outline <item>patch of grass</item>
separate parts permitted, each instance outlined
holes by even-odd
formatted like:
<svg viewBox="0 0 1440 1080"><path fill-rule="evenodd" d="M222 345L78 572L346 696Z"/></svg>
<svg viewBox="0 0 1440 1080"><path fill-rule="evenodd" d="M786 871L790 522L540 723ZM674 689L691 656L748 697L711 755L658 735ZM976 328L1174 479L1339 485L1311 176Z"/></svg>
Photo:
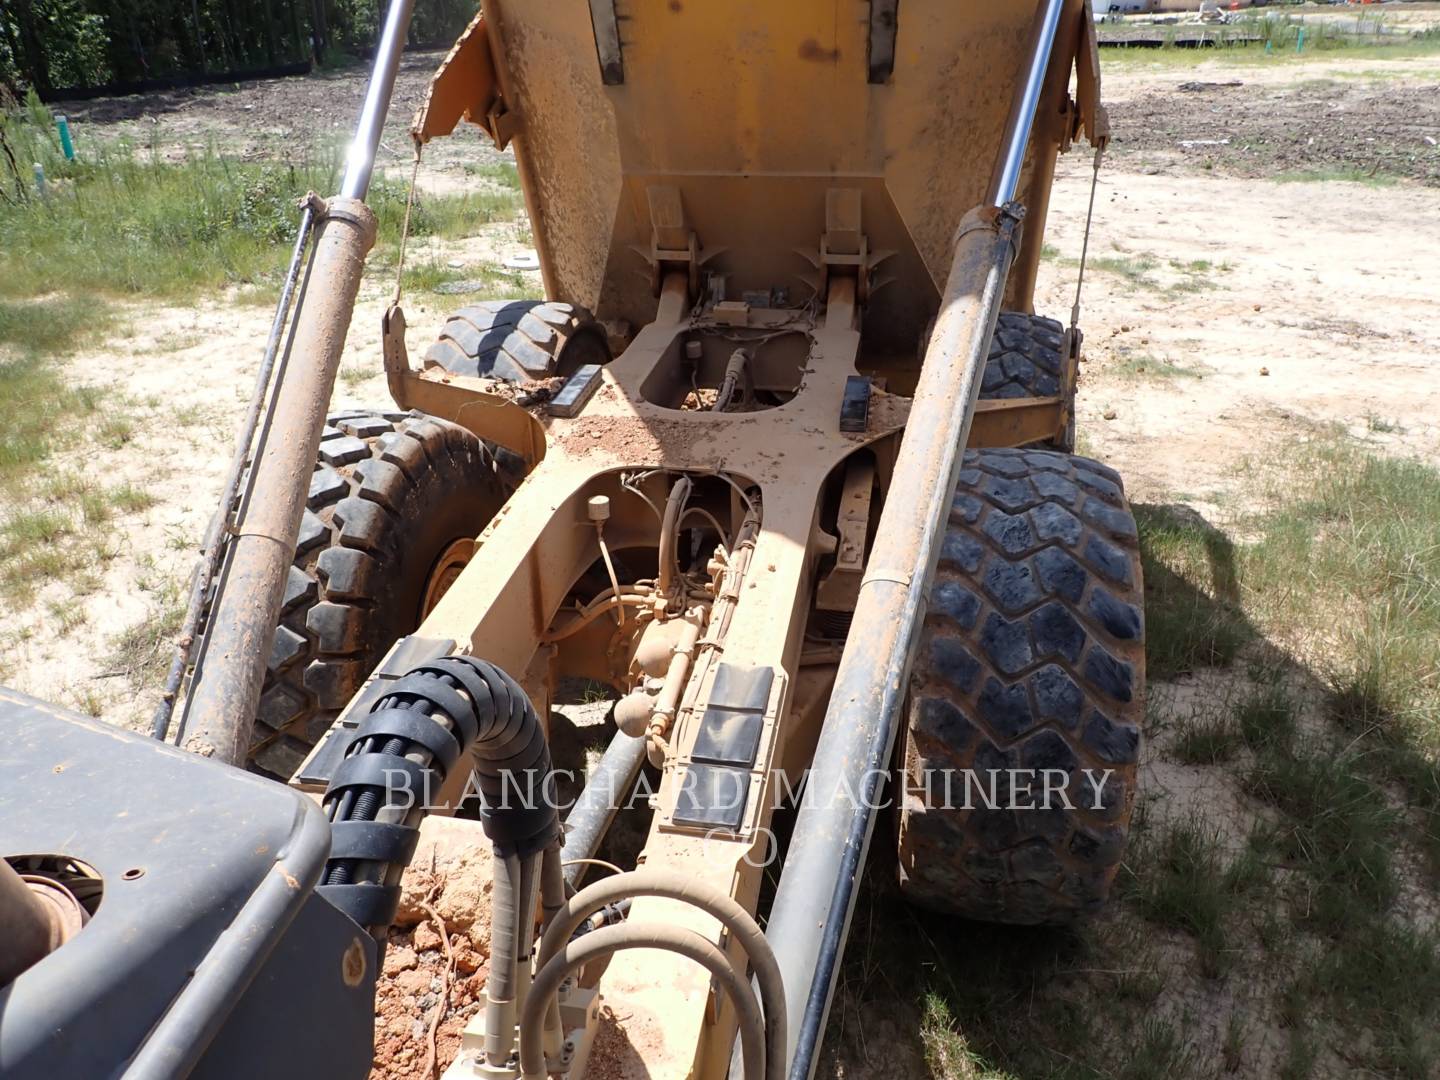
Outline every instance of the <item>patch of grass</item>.
<svg viewBox="0 0 1440 1080"><path fill-rule="evenodd" d="M1165 986L1165 979L1162 973L1154 967L1137 967L1124 967L1114 976L1113 991L1121 999L1143 1005L1151 1004L1160 996Z"/></svg>
<svg viewBox="0 0 1440 1080"><path fill-rule="evenodd" d="M88 620L88 611L84 604L72 600L63 602L53 601L46 605L48 613L56 622L59 636L66 637L75 629L86 624Z"/></svg>
<svg viewBox="0 0 1440 1080"><path fill-rule="evenodd" d="M1411 806L1425 815L1425 843L1440 857L1440 683L1435 641L1440 641L1440 471L1420 461L1379 456L1350 439L1321 437L1304 450L1275 486L1276 505L1258 521L1260 538L1246 557L1246 579L1267 622L1279 628L1296 627L1321 643L1316 662L1329 684L1329 713L1352 739L1360 740L1366 752L1363 763L1402 785Z"/></svg>
<svg viewBox="0 0 1440 1080"><path fill-rule="evenodd" d="M87 597L96 594L103 584L103 580L99 573L94 570L85 570L74 575L70 582L72 592L75 597Z"/></svg>
<svg viewBox="0 0 1440 1080"><path fill-rule="evenodd" d="M1169 259L1167 270L1174 278L1165 291L1167 296L1174 297L1204 292L1215 287L1214 275L1231 271L1234 267L1227 262L1217 264L1208 259L1201 258L1188 260Z"/></svg>
<svg viewBox="0 0 1440 1080"><path fill-rule="evenodd" d="M1373 412L1366 415L1366 424L1368 432L1380 434L1403 434L1406 430L1398 421L1385 418Z"/></svg>
<svg viewBox="0 0 1440 1080"><path fill-rule="evenodd" d="M358 365L349 365L341 368L338 373L340 381L345 388L352 392L367 381L375 372Z"/></svg>
<svg viewBox="0 0 1440 1080"><path fill-rule="evenodd" d="M7 350L12 356L25 357L67 351L86 339L93 339L97 330L104 330L112 322L111 313L102 305L98 311L79 310L68 299L44 295L34 298L14 299L0 298L0 350Z"/></svg>
<svg viewBox="0 0 1440 1080"><path fill-rule="evenodd" d="M88 687L74 692L75 704L78 710L93 718L99 718L103 715L104 705L103 698L96 690Z"/></svg>
<svg viewBox="0 0 1440 1080"><path fill-rule="evenodd" d="M441 306L459 296L467 300L519 299L534 293L533 285L526 282L522 275L492 264L480 264L456 268L434 259L407 265L405 272L405 291Z"/></svg>
<svg viewBox="0 0 1440 1080"><path fill-rule="evenodd" d="M1328 944L1296 981L1294 992L1298 998L1325 1002L1344 1028L1372 1033L1364 1046L1355 1046L1350 1056L1374 1075L1429 1078L1440 1055L1440 1040L1434 1020L1436 995L1440 993L1440 941L1433 930L1420 930L1392 919L1356 920L1345 933Z"/></svg>
<svg viewBox="0 0 1440 1080"><path fill-rule="evenodd" d="M110 561L119 549L111 547L108 526L116 512L133 513L154 505L156 497L128 483L105 488L78 471L42 471L27 484L16 481L9 488L11 504L0 523L0 595L17 604L28 604L38 588L53 580L70 579L79 593L88 579L98 589L92 565Z"/></svg>
<svg viewBox="0 0 1440 1080"><path fill-rule="evenodd" d="M1341 51L1348 62L1433 56L1440 52L1440 37L1431 30L1414 33L1386 34L1380 16L1374 22L1362 19L1353 28L1333 20L1268 12L1250 13L1222 27L1210 28L1208 46L1199 48L1182 46L1176 28L1166 28L1159 48L1103 48L1104 61L1107 65L1158 69L1199 67L1221 59L1227 65L1303 66L1317 54ZM1302 48L1298 48L1302 28L1305 36ZM1101 27L1101 41L1107 36L1107 28Z"/></svg>
<svg viewBox="0 0 1440 1080"><path fill-rule="evenodd" d="M123 673L134 687L152 685L163 676L170 662L170 647L184 617L184 601L173 588L160 598L149 614L114 638L106 665L112 670Z"/></svg>
<svg viewBox="0 0 1440 1080"><path fill-rule="evenodd" d="M157 504L158 498L148 491L138 488L127 482L107 490L104 496L110 505L125 513L141 512Z"/></svg>
<svg viewBox="0 0 1440 1080"><path fill-rule="evenodd" d="M54 547L42 547L27 551L22 554L3 560L3 567L0 571L0 593L17 602L29 602L36 589L52 581L63 578L73 567L69 553Z"/></svg>
<svg viewBox="0 0 1440 1080"><path fill-rule="evenodd" d="M82 519L85 525L90 526L101 525L110 520L113 508L103 492L90 490L79 493L78 502Z"/></svg>
<svg viewBox="0 0 1440 1080"><path fill-rule="evenodd" d="M1232 760L1240 747L1241 737L1231 717L1222 711L1208 715L1197 715L1181 720L1173 746L1175 759L1186 765L1216 765Z"/></svg>
<svg viewBox="0 0 1440 1080"><path fill-rule="evenodd" d="M516 192L520 191L521 185L516 166L508 160L496 163L467 163L464 168L466 175L490 181L500 187Z"/></svg>
<svg viewBox="0 0 1440 1080"><path fill-rule="evenodd" d="M1354 183L1376 188L1396 186L1401 181L1400 177L1382 172L1351 167L1338 167L1321 169L1289 170L1275 173L1268 178L1277 183L1322 183L1335 182Z"/></svg>
<svg viewBox="0 0 1440 1080"><path fill-rule="evenodd" d="M1139 533L1145 581L1147 671L1152 678L1166 678L1208 666L1223 666L1232 662L1254 634L1240 607L1238 559L1232 541L1187 507L1138 504L1134 507Z"/></svg>
<svg viewBox="0 0 1440 1080"><path fill-rule="evenodd" d="M202 343L205 339L205 334L197 330L178 330L166 334L155 342L155 350L162 353L173 353L186 350Z"/></svg>
<svg viewBox="0 0 1440 1080"><path fill-rule="evenodd" d="M21 421L0 433L0 485L6 468L41 461L58 443L57 434L93 411L93 399L64 385L44 361L86 343L97 345L115 316L114 301L134 297L192 301L196 294L236 285L236 300L271 305L300 216L295 201L309 190L331 191L338 181L341 147L324 143L299 148L284 165L238 162L207 148L177 162L165 160L155 150L120 141L92 141L77 160L65 161L53 139L53 117L36 99L24 109L0 114L0 126L22 162L40 162L53 182L49 197L0 200L0 409ZM488 166L481 190L457 195L418 195L410 212L410 236L470 236L487 223L512 221L524 211L512 165ZM406 209L406 187L381 180L373 184L367 201L378 219L377 263L393 257ZM109 420L101 441L112 447L125 444L131 433ZM159 343L161 351L189 347L194 337L181 334ZM41 402L33 419L20 409L26 402Z"/></svg>
<svg viewBox="0 0 1440 1080"><path fill-rule="evenodd" d="M930 1070L930 1075L938 1080L1013 1080L1013 1074L995 1070L988 1067L981 1056L972 1050L964 1034L956 1028L955 1020L947 1003L941 995L931 992L924 995L920 1034L926 1064Z"/></svg>
<svg viewBox="0 0 1440 1080"><path fill-rule="evenodd" d="M135 435L135 423L133 418L122 413L115 413L105 417L96 429L96 435L100 443L108 449L117 450L128 444Z"/></svg>
<svg viewBox="0 0 1440 1080"><path fill-rule="evenodd" d="M905 905L894 889L894 864L883 857L871 860L846 948L826 1043L826 1060L816 1074L835 1075L828 1056L847 1046L855 1075L891 1075L927 1067L934 1076L1004 1078L1113 1075L1117 1064L1131 1057L1132 1044L1124 1034L1113 1043L1098 1030L1084 1001L1064 991L1087 977L1079 972L1116 967L1115 957L1132 958L1138 946L1097 944L1088 927L1071 929L979 925ZM894 1042L865 1042L867 1018L884 1014Z"/></svg>
<svg viewBox="0 0 1440 1080"><path fill-rule="evenodd" d="M1294 742L1296 731L1296 705L1282 684L1273 684L1253 689L1241 702L1236 710L1236 720L1240 737L1248 748L1258 753L1275 750L1288 751Z"/></svg>
<svg viewBox="0 0 1440 1080"><path fill-rule="evenodd" d="M1305 748L1294 754L1275 750L1261 755L1245 780L1247 791L1281 811L1286 817L1270 838L1280 858L1306 871L1319 886L1305 895L1294 915L1301 924L1328 935L1341 935L1357 918L1384 913L1397 897L1398 885L1391 862L1392 833L1400 820L1380 789L1365 777L1365 764L1350 753L1337 752L1329 748Z"/></svg>
<svg viewBox="0 0 1440 1080"><path fill-rule="evenodd" d="M1136 287L1151 288L1159 288L1159 285L1151 275L1161 264L1157 258L1148 254L1136 255L1122 255L1091 256L1090 266L1095 269L1116 275Z"/></svg>
<svg viewBox="0 0 1440 1080"><path fill-rule="evenodd" d="M1306 1016L1300 1014L1289 1024L1285 1058L1280 1067L1277 1080L1311 1080L1319 1056L1314 1033Z"/></svg>
<svg viewBox="0 0 1440 1080"><path fill-rule="evenodd" d="M1206 274L1216 268L1212 260L1204 259L1180 260L1172 259L1169 262L1170 267L1179 272L1193 274ZM1221 268L1226 268L1224 263Z"/></svg>
<svg viewBox="0 0 1440 1080"><path fill-rule="evenodd" d="M66 161L48 137L54 119L38 104L29 113L8 115L6 133L26 161L37 160L58 183L50 199L0 203L0 251L6 252L5 273L0 276L0 297L25 297L62 292L82 298L86 313L105 297L131 296L191 298L196 291L274 278L286 262L299 218L297 200L309 190L333 191L339 179L341 148L324 144L301 148L284 164L238 163L209 147L175 163L127 142L98 142L74 161ZM520 210L519 196L500 169L484 190L459 195L417 196L410 214L410 236L462 236L487 222L512 220ZM394 247L406 212L406 186L378 179L366 198L379 223L379 247Z"/></svg>
<svg viewBox="0 0 1440 1080"><path fill-rule="evenodd" d="M1208 370L1201 365L1189 365L1172 361L1164 357L1157 357L1147 353L1136 353L1122 346L1123 357L1120 362L1109 369L1110 373L1132 381L1146 380L1163 381L1184 378L1203 378Z"/></svg>
<svg viewBox="0 0 1440 1080"><path fill-rule="evenodd" d="M1257 864L1248 852L1227 862L1218 830L1198 818L1173 824L1158 838L1142 835L1133 839L1118 881L1123 895L1127 896L1144 919L1157 925L1187 933L1195 939L1199 969L1208 979L1223 976L1234 962L1225 923L1235 900L1255 884Z"/></svg>
<svg viewBox="0 0 1440 1080"><path fill-rule="evenodd" d="M6 555L20 554L33 546L51 546L74 532L74 524L69 515L53 509L41 509L13 513L0 528L0 536L4 542Z"/></svg>
<svg viewBox="0 0 1440 1080"><path fill-rule="evenodd" d="M1150 1016L1143 1021L1137 1042L1134 1047L1133 1056L1119 1074L1122 1080L1150 1080L1157 1077L1185 1077L1193 1075L1200 1062L1200 1056L1196 1047L1179 1032L1171 1021L1159 1016Z"/></svg>
<svg viewBox="0 0 1440 1080"><path fill-rule="evenodd" d="M72 385L42 358L31 356L9 361L0 360L0 413L6 420L0 427L0 494L12 494L17 483L54 451L70 445L83 434L87 424L98 413L104 394L96 387Z"/></svg>
<svg viewBox="0 0 1440 1080"><path fill-rule="evenodd" d="M1237 1073L1244 1062L1244 1053L1249 1031L1249 1027L1243 1014L1233 1011L1228 1018L1224 1038L1221 1046L1222 1062L1225 1073Z"/></svg>

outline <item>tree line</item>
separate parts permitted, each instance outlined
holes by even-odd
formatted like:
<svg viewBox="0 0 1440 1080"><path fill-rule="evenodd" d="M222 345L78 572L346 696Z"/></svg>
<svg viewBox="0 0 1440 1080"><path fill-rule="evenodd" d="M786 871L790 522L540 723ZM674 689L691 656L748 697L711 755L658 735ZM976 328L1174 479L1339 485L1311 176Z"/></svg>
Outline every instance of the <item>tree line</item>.
<svg viewBox="0 0 1440 1080"><path fill-rule="evenodd" d="M301 63L328 62L338 53L363 53L376 42L387 0L5 0L0 5L0 81L18 96L31 87L44 97L67 90L141 84L153 81L257 72ZM479 0L417 0L409 37L412 44L441 45L451 43L477 10Z"/></svg>

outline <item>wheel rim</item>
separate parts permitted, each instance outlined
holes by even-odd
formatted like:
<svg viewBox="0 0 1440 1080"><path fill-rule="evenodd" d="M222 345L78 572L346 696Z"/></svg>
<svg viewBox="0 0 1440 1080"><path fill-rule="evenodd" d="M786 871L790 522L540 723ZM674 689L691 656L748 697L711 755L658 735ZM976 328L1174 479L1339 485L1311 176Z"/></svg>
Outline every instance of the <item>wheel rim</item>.
<svg viewBox="0 0 1440 1080"><path fill-rule="evenodd" d="M430 613L458 578L473 556L476 541L469 538L462 538L454 541L446 547L437 560L427 580L423 596L420 614L422 620Z"/></svg>

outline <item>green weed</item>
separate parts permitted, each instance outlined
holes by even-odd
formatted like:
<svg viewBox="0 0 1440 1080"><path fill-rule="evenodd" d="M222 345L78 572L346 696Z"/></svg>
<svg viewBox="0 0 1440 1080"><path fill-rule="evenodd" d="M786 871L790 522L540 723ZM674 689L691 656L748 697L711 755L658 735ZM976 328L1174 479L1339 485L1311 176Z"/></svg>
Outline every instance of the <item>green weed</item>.
<svg viewBox="0 0 1440 1080"><path fill-rule="evenodd" d="M1152 678L1165 678L1207 666L1222 666L1231 663L1254 634L1240 606L1238 558L1232 541L1186 507L1138 504L1134 508L1139 532L1145 582L1147 670Z"/></svg>
<svg viewBox="0 0 1440 1080"><path fill-rule="evenodd" d="M1401 183L1401 177L1377 171L1350 167L1346 168L1338 167L1322 169L1292 170L1281 171L1273 174L1269 179L1278 183L1314 183L1337 182L1361 184L1370 187L1391 187Z"/></svg>

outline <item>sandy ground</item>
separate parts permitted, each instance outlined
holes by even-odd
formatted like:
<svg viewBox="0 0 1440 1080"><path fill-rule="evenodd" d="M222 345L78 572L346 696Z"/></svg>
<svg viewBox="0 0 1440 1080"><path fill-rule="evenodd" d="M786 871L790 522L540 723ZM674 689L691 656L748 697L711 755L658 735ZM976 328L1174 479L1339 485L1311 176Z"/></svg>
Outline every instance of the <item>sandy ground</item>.
<svg viewBox="0 0 1440 1080"><path fill-rule="evenodd" d="M1351 81L1340 60L1278 70L1210 64L1158 72L1136 64L1106 75L1118 139L1098 189L1082 320L1087 346L1079 402L1082 449L1118 467L1137 502L1185 501L1212 520L1224 520L1238 500L1237 470L1245 460L1334 423L1393 452L1440 460L1440 326L1434 318L1440 262L1440 200L1423 136L1436 131L1440 76L1436 61L1364 61L1374 76ZM153 509L115 521L113 556L82 626L64 628L47 607L69 599L68 584L49 585L29 608L9 614L27 630L3 655L7 683L130 726L143 725L159 694L154 681L136 684L110 666L114 638L147 618L183 587L220 480L268 326L269 312L219 297L190 308L160 308L134 320L133 336L72 360L74 377L103 380L133 402L137 421L132 441L105 461L106 478L143 486L159 499ZM223 136L228 152L262 154L312 119L342 131L348 126L360 77L347 71L306 90L298 81L255 84L229 94L200 91L76 110L82 122L139 136L146 126L175 153ZM1184 146L1226 130L1249 145L1284 145L1284 168L1366 168L1364 133L1393 89L1414 115L1382 145L1384 162L1406 138L1417 166L1389 188L1346 182L1264 183L1254 157ZM1036 309L1065 319L1072 303L1090 188L1090 157L1079 150L1061 161ZM335 406L386 403L377 327L391 283L371 277L356 308ZM387 1054L406 1063L404 1032L420 1039L444 975L434 967L434 948L411 969L407 942L400 942L389 966L409 990L394 1007ZM1219 797L1151 751L1145 771L1146 794L1178 806ZM499 226L432 254L476 266L516 247L513 226ZM444 187L487 153L468 136L428 159L422 183ZM1304 81L1342 84L1348 119L1306 112ZM1180 982L1164 1007L1216 1018L1228 1016L1235 999L1190 1001L1186 994L1218 994ZM443 318L443 311L410 310L410 348L418 355ZM409 61L400 97L405 115L431 57ZM1184 91L1180 83L1238 80L1247 87ZM393 165L403 160L403 131L387 130ZM1265 1075L1273 1058L1264 1050L1249 1075ZM424 917L417 910L406 933L424 937ZM1206 688L1174 688L1181 699Z"/></svg>
<svg viewBox="0 0 1440 1080"><path fill-rule="evenodd" d="M1419 268L1440 266L1440 202L1430 190L1412 185L1384 191L1385 216L1365 212L1377 194L1349 183L1274 185L1232 179L1103 173L1097 197L1092 256L1157 261L1152 284L1136 284L1110 271L1091 269L1081 322L1087 334L1079 407L1080 423L1090 449L1122 471L1133 497L1148 501L1181 495L1205 501L1223 488L1236 462L1268 444L1293 439L1311 423L1334 422L1403 450L1434 457L1440 445L1439 325L1434 321L1435 279ZM1079 252L1090 177L1082 162L1071 159L1058 181L1050 241L1063 253ZM1042 282L1036 308L1063 315L1072 299L1075 271L1056 261ZM1115 368L1146 357L1194 373L1166 378L1128 377ZM1173 263L1210 262L1188 292L1185 273Z"/></svg>
<svg viewBox="0 0 1440 1080"><path fill-rule="evenodd" d="M135 418L130 439L118 451L102 451L92 446L55 456L51 464L58 472L79 471L110 485L129 483L157 499L152 508L111 522L98 590L78 596L68 581L54 581L41 588L2 640L0 671L7 685L138 730L148 730L163 679L153 672L168 665L168 643L153 651L151 668L138 677L116 661L117 638L182 599L233 451L235 433L246 409L273 312L220 295L189 308L163 306L134 312L129 337L103 350L76 355L69 364L78 379L90 380L98 370L119 399L115 405ZM391 407L381 366L380 322L394 289L390 275L372 274L361 290L332 402L332 408ZM423 241L411 247L411 258L487 266L520 250L512 223L483 226L476 236L456 242ZM445 313L410 304L408 343L413 358L424 354ZM69 625L63 613L77 604L87 613L81 625Z"/></svg>

